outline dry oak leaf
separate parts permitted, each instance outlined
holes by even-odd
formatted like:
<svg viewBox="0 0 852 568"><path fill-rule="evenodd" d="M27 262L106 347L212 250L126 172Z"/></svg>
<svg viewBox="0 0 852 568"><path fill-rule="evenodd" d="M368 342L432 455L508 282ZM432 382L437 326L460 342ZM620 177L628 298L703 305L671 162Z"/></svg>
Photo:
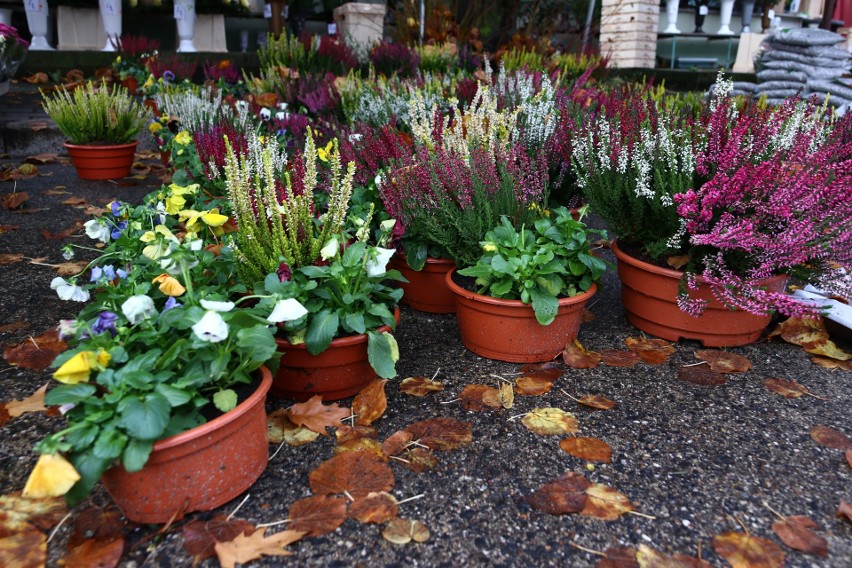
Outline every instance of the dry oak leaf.
<svg viewBox="0 0 852 568"><path fill-rule="evenodd" d="M342 419L350 415L349 409L342 408L336 403L325 405L322 404L322 395L317 395L303 403L298 403L293 405L288 412L290 420L298 426L304 426L322 435L327 436L326 427L340 427Z"/></svg>
<svg viewBox="0 0 852 568"><path fill-rule="evenodd" d="M595 368L599 365L601 358L601 354L593 351L587 351L579 341L575 338L572 342L568 343L562 353L562 359L565 364L572 368L579 369Z"/></svg>
<svg viewBox="0 0 852 568"><path fill-rule="evenodd" d="M387 400L384 388L388 379L376 379L371 382L358 393L355 397L352 404L352 411L356 416L356 424L363 425L369 425L382 416L387 408Z"/></svg>
<svg viewBox="0 0 852 568"><path fill-rule="evenodd" d="M471 423L448 418L432 418L409 425L404 430L412 434L412 439L432 450L445 451L453 450L469 445L473 440Z"/></svg>
<svg viewBox="0 0 852 568"><path fill-rule="evenodd" d="M25 413L34 412L42 412L48 410L44 405L44 400L47 387L49 383L47 383L40 388L32 395L20 401L16 400L8 402L3 404L10 417L17 417Z"/></svg>
<svg viewBox="0 0 852 568"><path fill-rule="evenodd" d="M381 524L389 521L398 516L399 508L397 499L389 493L385 492L373 492L360 499L353 502L349 508L349 516L358 521L364 523Z"/></svg>
<svg viewBox="0 0 852 568"><path fill-rule="evenodd" d="M713 386L726 384L727 380L724 375L713 370L702 364L703 365L695 365L681 366L678 370L677 380L703 386Z"/></svg>
<svg viewBox="0 0 852 568"><path fill-rule="evenodd" d="M10 210L17 209L28 200L28 192L16 192L14 193L6 194L0 197L0 207Z"/></svg>
<svg viewBox="0 0 852 568"><path fill-rule="evenodd" d="M59 497L45 498L27 498L16 494L0 495L0 537L4 537L33 528L43 531L48 530L61 521L67 512L67 508L64 498Z"/></svg>
<svg viewBox="0 0 852 568"><path fill-rule="evenodd" d="M714 550L729 562L733 568L783 568L785 559L785 553L778 545L769 540L742 532L730 531L714 537L712 542Z"/></svg>
<svg viewBox="0 0 852 568"><path fill-rule="evenodd" d="M634 351L628 350L622 350L609 349L601 351L601 361L604 365L616 367L633 367L641 361L638 356Z"/></svg>
<svg viewBox="0 0 852 568"><path fill-rule="evenodd" d="M385 440L382 444L382 451L388 456L395 456L404 450L411 441L413 437L411 433L404 430L396 432Z"/></svg>
<svg viewBox="0 0 852 568"><path fill-rule="evenodd" d="M560 448L568 454L581 459L592 462L611 463L611 448L607 443L600 439L589 437L572 437L564 439L560 442Z"/></svg>
<svg viewBox="0 0 852 568"><path fill-rule="evenodd" d="M392 543L402 545L414 541L420 543L428 541L431 535L425 524L417 520L410 520L395 518L390 521L383 531L382 535L384 539Z"/></svg>
<svg viewBox="0 0 852 568"><path fill-rule="evenodd" d="M0 265L7 265L16 263L21 262L24 258L23 254L17 253L0 253Z"/></svg>
<svg viewBox="0 0 852 568"><path fill-rule="evenodd" d="M763 385L771 391L781 395L786 398L798 398L809 393L806 387L795 381L772 377L764 379Z"/></svg>
<svg viewBox="0 0 852 568"><path fill-rule="evenodd" d="M533 508L552 515L558 515L572 513L578 513L583 510L587 501L586 489L592 484L583 476L573 472L567 472L553 481L546 483L531 494L521 500Z"/></svg>
<svg viewBox="0 0 852 568"><path fill-rule="evenodd" d="M430 393L442 391L444 387L442 383L423 377L410 377L403 380L399 387L399 391L406 394L417 397L424 397Z"/></svg>
<svg viewBox="0 0 852 568"><path fill-rule="evenodd" d="M629 337L625 339L625 344L629 350L635 352L637 356L645 362L654 365L660 365L666 362L675 351L674 345L662 339L654 339Z"/></svg>
<svg viewBox="0 0 852 568"><path fill-rule="evenodd" d="M574 415L558 408L548 407L536 408L532 410L523 417L521 421L530 431L540 435L561 435L567 433L573 433L577 431L579 427L578 421Z"/></svg>
<svg viewBox="0 0 852 568"><path fill-rule="evenodd" d="M751 362L745 357L734 353L721 350L709 350L697 350L694 355L698 359L707 362L713 371L721 373L740 373L745 372L751 369Z"/></svg>
<svg viewBox="0 0 852 568"><path fill-rule="evenodd" d="M189 522L182 528L183 547L186 552L193 557L194 564L215 556L215 545L219 542L229 542L241 534L250 535L255 531L255 527L247 521L240 519L230 519L224 515L217 515L207 520L197 519Z"/></svg>
<svg viewBox="0 0 852 568"><path fill-rule="evenodd" d="M527 376L516 379L515 389L517 394L527 396L540 396L550 391L555 383L551 380Z"/></svg>
<svg viewBox="0 0 852 568"><path fill-rule="evenodd" d="M291 421L286 409L281 408L267 415L267 438L269 443L274 444L278 444L285 442L291 446L300 446L314 441L320 434L303 426L298 426Z"/></svg>
<svg viewBox="0 0 852 568"><path fill-rule="evenodd" d="M434 469L437 465L438 461L436 456L432 450L425 448L416 448L408 448L401 457L402 458L401 465L407 469L415 473L422 473Z"/></svg>
<svg viewBox="0 0 852 568"><path fill-rule="evenodd" d="M480 384L471 384L466 386L459 395L463 408L469 411L491 411L501 408L499 401L499 394L497 389L488 385Z"/></svg>
<svg viewBox="0 0 852 568"><path fill-rule="evenodd" d="M264 530L258 530L250 535L240 534L228 542L217 542L214 547L222 568L234 568L237 563L244 564L261 558L265 556L289 556L293 553L285 549L287 546L301 539L305 534L298 531L288 530L276 533L267 537Z"/></svg>
<svg viewBox="0 0 852 568"><path fill-rule="evenodd" d="M829 427L819 425L811 428L809 432L812 439L817 443L826 447L844 450L852 449L852 440L846 435L839 431Z"/></svg>
<svg viewBox="0 0 852 568"><path fill-rule="evenodd" d="M585 506L580 512L581 515L592 517L607 521L615 520L624 514L634 510L628 498L619 492L603 484L593 483L586 490L587 500Z"/></svg>
<svg viewBox="0 0 852 568"><path fill-rule="evenodd" d="M346 498L323 495L314 495L294 502L290 507L288 516L290 520L289 529L304 532L306 536L318 536L333 532L343 524L348 517Z"/></svg>
<svg viewBox="0 0 852 568"><path fill-rule="evenodd" d="M393 473L388 465L374 453L366 451L357 451L340 453L322 463L309 474L309 483L312 491L316 494L344 494L351 499L357 499L375 491L389 491L393 487L395 480Z"/></svg>
<svg viewBox="0 0 852 568"><path fill-rule="evenodd" d="M52 328L35 338L30 337L18 345L4 348L3 357L8 364L34 370L43 370L49 367L58 354L66 350L69 346L59 338L58 329Z"/></svg>
<svg viewBox="0 0 852 568"><path fill-rule="evenodd" d="M5 537L0 537L0 566L5 566L9 568L42 568L46 565L47 557L47 536L42 532L32 529L28 529Z"/></svg>
<svg viewBox="0 0 852 568"><path fill-rule="evenodd" d="M596 568L641 568L637 560L637 550L628 546L616 546L608 548L604 551L603 556L596 565Z"/></svg>
<svg viewBox="0 0 852 568"><path fill-rule="evenodd" d="M844 519L849 522L852 522L852 503L841 501L836 511L836 517L839 518Z"/></svg>
<svg viewBox="0 0 852 568"><path fill-rule="evenodd" d="M785 518L772 524L772 529L782 542L791 548L807 553L825 557L828 553L828 543L826 539L816 534L813 529L819 529L817 523L807 516L798 515Z"/></svg>
<svg viewBox="0 0 852 568"><path fill-rule="evenodd" d="M815 355L811 357L811 361L818 366L829 369L839 369L848 371L852 371L852 361L841 361L826 357Z"/></svg>
<svg viewBox="0 0 852 568"><path fill-rule="evenodd" d="M712 568L712 565L706 561L695 557L688 556L681 554L667 555L659 552L643 544L641 544L636 554L639 568Z"/></svg>

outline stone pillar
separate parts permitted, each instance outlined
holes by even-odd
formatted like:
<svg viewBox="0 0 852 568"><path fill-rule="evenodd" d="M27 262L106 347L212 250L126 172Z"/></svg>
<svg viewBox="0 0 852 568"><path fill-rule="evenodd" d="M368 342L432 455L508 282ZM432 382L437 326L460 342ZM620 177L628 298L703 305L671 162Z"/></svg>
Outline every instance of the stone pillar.
<svg viewBox="0 0 852 568"><path fill-rule="evenodd" d="M626 68L654 68L656 59L657 34L660 12L660 0L602 0L600 49L601 54L610 56L610 66Z"/></svg>

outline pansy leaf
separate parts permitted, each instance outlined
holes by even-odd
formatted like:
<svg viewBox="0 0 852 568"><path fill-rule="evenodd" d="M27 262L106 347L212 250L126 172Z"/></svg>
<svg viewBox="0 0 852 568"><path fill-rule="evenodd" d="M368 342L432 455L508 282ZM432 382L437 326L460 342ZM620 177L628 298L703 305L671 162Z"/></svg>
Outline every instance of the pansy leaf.
<svg viewBox="0 0 852 568"><path fill-rule="evenodd" d="M179 389L167 384L161 383L154 388L156 392L164 396L172 407L176 407L186 403L191 399L191 394L184 390Z"/></svg>
<svg viewBox="0 0 852 568"><path fill-rule="evenodd" d="M351 332L362 334L366 332L366 327L363 314L359 313L349 313L344 317L344 321L347 326L353 331Z"/></svg>
<svg viewBox="0 0 852 568"><path fill-rule="evenodd" d="M164 430L169 420L170 410L169 402L164 396L157 393L150 393L143 397L137 397L125 398L118 404L119 422L133 437L145 440L153 440L158 438Z"/></svg>
<svg viewBox="0 0 852 568"><path fill-rule="evenodd" d="M93 385L85 383L80 383L72 385L64 385L54 388L45 395L45 404L49 406L54 406L68 404L74 404L85 400L95 393L96 387Z"/></svg>
<svg viewBox="0 0 852 568"><path fill-rule="evenodd" d="M395 338L390 333L382 333L371 331L368 334L368 359L372 367L381 378L391 379L396 376L395 364L399 357L399 353Z"/></svg>
<svg viewBox="0 0 852 568"><path fill-rule="evenodd" d="M265 328L256 326L239 330L237 334L237 344L246 357L252 360L264 362L272 358L276 351L277 347L274 339L274 335Z"/></svg>
<svg viewBox="0 0 852 568"><path fill-rule="evenodd" d="M93 454L97 457L111 460L121 455L127 442L128 437L119 430L111 429L103 429L94 444L93 448Z"/></svg>
<svg viewBox="0 0 852 568"><path fill-rule="evenodd" d="M93 453L85 452L84 453L72 455L69 459L80 476L80 480L70 489L66 495L66 499L70 506L74 506L89 497L92 489L99 480L110 464L110 460L96 457Z"/></svg>
<svg viewBox="0 0 852 568"><path fill-rule="evenodd" d="M542 325L548 325L554 320L558 310L558 302L557 298L545 292L540 291L537 287L532 287L527 289L532 300L532 305L537 321Z"/></svg>
<svg viewBox="0 0 852 568"><path fill-rule="evenodd" d="M142 440L130 439L122 455L122 464L125 470L132 473L141 470L147 461L153 447L154 442L149 440Z"/></svg>
<svg viewBox="0 0 852 568"><path fill-rule="evenodd" d="M305 341L308 352L314 356L324 351L330 344L337 333L339 325L339 318L337 314L329 310L323 310L315 315L311 320L308 326Z"/></svg>

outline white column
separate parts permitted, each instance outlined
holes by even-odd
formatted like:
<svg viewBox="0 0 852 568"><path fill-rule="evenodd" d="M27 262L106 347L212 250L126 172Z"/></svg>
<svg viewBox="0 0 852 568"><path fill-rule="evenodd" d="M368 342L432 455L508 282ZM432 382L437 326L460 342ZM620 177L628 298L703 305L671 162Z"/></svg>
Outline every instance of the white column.
<svg viewBox="0 0 852 568"><path fill-rule="evenodd" d="M717 33L720 35L734 35L733 29L731 31L730 25L732 17L732 12L734 0L722 0L721 4L720 17L721 25Z"/></svg>
<svg viewBox="0 0 852 568"><path fill-rule="evenodd" d="M29 30L32 36L29 48L30 51L45 50L53 50L54 48L50 46L47 40L48 26L48 9L47 0L24 0L24 3Z"/></svg>
<svg viewBox="0 0 852 568"><path fill-rule="evenodd" d="M194 0L175 0L174 7L174 17L176 21L179 44L177 51L182 53L193 52L197 52L194 42L195 24L196 19L195 4Z"/></svg>
<svg viewBox="0 0 852 568"><path fill-rule="evenodd" d="M679 11L679 6L680 0L667 0L666 8L667 18L667 26L663 32L664 33L673 33L677 34L682 32L677 26L677 23Z"/></svg>
<svg viewBox="0 0 852 568"><path fill-rule="evenodd" d="M653 68L655 64L658 26L660 15L659 0L602 0L600 49L602 54L610 56L610 65L614 67L629 68Z"/></svg>
<svg viewBox="0 0 852 568"><path fill-rule="evenodd" d="M116 51L122 32L122 11L121 0L99 0L100 13L106 37L106 43L102 51Z"/></svg>

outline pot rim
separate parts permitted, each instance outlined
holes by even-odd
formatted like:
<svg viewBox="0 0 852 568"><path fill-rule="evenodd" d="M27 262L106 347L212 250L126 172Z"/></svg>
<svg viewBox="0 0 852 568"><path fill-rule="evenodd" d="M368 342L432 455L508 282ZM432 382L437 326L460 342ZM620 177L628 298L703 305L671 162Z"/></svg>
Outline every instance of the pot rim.
<svg viewBox="0 0 852 568"><path fill-rule="evenodd" d="M617 238L610 243L610 248L619 261L654 274L660 275L679 280L684 276L685 272L658 266L644 261L628 254L617 246ZM775 274L766 278L760 278L744 279L747 281L766 282L770 282L778 280L785 280L789 277L784 274ZM700 284L708 284L706 279L702 276L697 274L695 275L696 281Z"/></svg>
<svg viewBox="0 0 852 568"><path fill-rule="evenodd" d="M90 149L94 150L107 149L114 149L134 147L138 146L139 142L138 139L125 144L105 145L73 144L67 141L63 142L63 147L74 149Z"/></svg>
<svg viewBox="0 0 852 568"><path fill-rule="evenodd" d="M272 372L263 364L259 369L261 373L261 382L257 389L245 400L233 409L216 418L189 430L158 441L154 444L152 452L160 451L182 445L190 441L207 435L211 432L219 429L229 423L239 419L258 403L259 399L264 399L272 384Z"/></svg>
<svg viewBox="0 0 852 568"><path fill-rule="evenodd" d="M331 341L329 347L345 347L362 343L367 340L367 333L350 336L336 338ZM275 340L279 347L285 349L291 349L306 350L307 347L305 343L294 345L284 339L276 337ZM397 325L399 324L401 312L397 305L394 309L394 317ZM387 332L393 331L390 326L384 325L372 331Z"/></svg>
<svg viewBox="0 0 852 568"><path fill-rule="evenodd" d="M426 264L440 264L442 265L451 264L455 267L455 263L452 259L443 257L431 257L427 256L426 260ZM405 261L407 258L405 254L398 251L396 254L400 261Z"/></svg>
<svg viewBox="0 0 852 568"><path fill-rule="evenodd" d="M453 274L459 269L454 268L446 274L445 279L448 288L455 294L464 298L487 304L520 308L528 308L532 311L532 305L524 303L520 300L506 299L496 298L475 293L458 286L452 279ZM591 287L586 291L580 294L566 298L557 299L560 307L587 301L597 292L597 284L593 283Z"/></svg>

